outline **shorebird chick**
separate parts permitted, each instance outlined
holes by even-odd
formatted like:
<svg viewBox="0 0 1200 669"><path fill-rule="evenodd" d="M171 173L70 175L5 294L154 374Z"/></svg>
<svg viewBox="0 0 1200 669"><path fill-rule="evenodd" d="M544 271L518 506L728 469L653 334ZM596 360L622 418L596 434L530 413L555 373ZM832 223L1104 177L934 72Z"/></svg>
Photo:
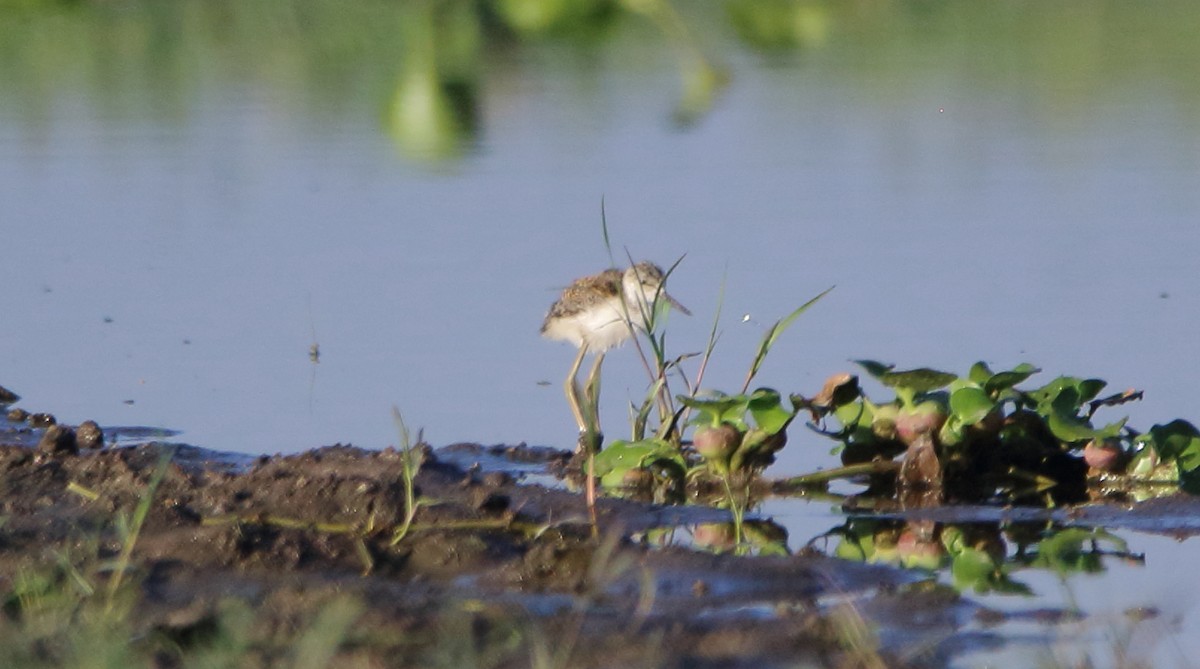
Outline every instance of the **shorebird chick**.
<svg viewBox="0 0 1200 669"><path fill-rule="evenodd" d="M651 262L640 262L625 270L610 269L597 274L580 278L567 287L550 309L541 327L541 334L548 339L567 341L578 347L579 351L572 365L564 386L569 405L581 432L587 431L588 425L579 397L580 391L577 376L584 357L589 351L596 356L586 382L585 389L590 419L596 424L596 402L599 391L599 370L606 352L630 339L636 329L645 331L657 305L664 301L686 315L691 315L687 309L665 292L663 285L666 278L661 268Z"/></svg>

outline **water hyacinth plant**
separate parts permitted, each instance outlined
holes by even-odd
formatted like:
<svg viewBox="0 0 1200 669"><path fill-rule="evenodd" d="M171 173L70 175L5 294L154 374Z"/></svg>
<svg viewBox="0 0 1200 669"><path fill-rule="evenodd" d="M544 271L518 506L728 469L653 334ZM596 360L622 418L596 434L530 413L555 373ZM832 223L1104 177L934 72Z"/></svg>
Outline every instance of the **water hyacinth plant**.
<svg viewBox="0 0 1200 669"><path fill-rule="evenodd" d="M1142 392L1131 390L1101 397L1105 381L1063 375L1033 389L1018 387L1041 370L1027 363L996 373L983 362L976 363L965 377L926 368L898 371L877 361L864 360L857 362L868 374L895 394L888 402L874 402L859 388L852 374L838 377L846 391L824 403L813 401L806 403L822 426L819 431L841 442L843 463L850 464L905 456L894 483L901 489L921 488L952 499L979 500L999 494L1010 500L1037 499L1070 502L1086 498L1088 478L1119 476L1140 480L1176 481L1187 490L1200 489L1200 434L1192 424L1178 419L1142 434L1126 425L1126 418L1102 423L1095 420L1098 411L1142 399Z"/></svg>
<svg viewBox="0 0 1200 669"><path fill-rule="evenodd" d="M764 334L744 380L742 392L731 396L718 391L703 393L697 390L717 338L716 318L694 383L679 368L680 363L693 355L670 360L665 351L665 334L655 331L649 321L643 329L653 355L653 364L646 360L651 379L650 390L643 405L633 411L634 440L616 440L595 457L596 474L606 488L616 488L656 483L679 489L688 481L708 477L728 488L731 476L741 483L756 476L774 461L774 455L787 444L786 430L801 407L798 396L789 398L787 406L779 392L769 388L746 392L777 339L802 313L831 291L830 287L776 323ZM674 396L682 408L672 412L664 411L663 395L669 397L668 372L677 371L690 393ZM645 421L653 405L659 405L660 424L653 436L647 437ZM695 425L689 449L684 435L688 424ZM690 412L696 415L691 421L685 419ZM666 496L659 490L655 496Z"/></svg>

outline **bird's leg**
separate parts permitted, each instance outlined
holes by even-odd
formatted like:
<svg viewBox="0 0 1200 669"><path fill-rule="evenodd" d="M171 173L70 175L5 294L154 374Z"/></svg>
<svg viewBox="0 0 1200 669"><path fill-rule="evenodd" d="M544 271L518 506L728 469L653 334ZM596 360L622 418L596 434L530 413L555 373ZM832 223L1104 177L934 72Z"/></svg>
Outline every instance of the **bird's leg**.
<svg viewBox="0 0 1200 669"><path fill-rule="evenodd" d="M586 430L586 424L584 420L579 397L580 391L578 382L576 378L587 350L587 346L581 346L577 355L571 367L565 382L564 387L566 397L574 418L581 433Z"/></svg>
<svg viewBox="0 0 1200 669"><path fill-rule="evenodd" d="M584 387L584 397L586 402L584 415L589 419L589 426L599 433L599 410L598 403L600 391L600 370L604 357L604 353L597 353Z"/></svg>
<svg viewBox="0 0 1200 669"><path fill-rule="evenodd" d="M600 371L604 356L604 352L597 352L584 387L585 404L583 410L587 425L580 435L580 446L588 457L585 474L585 497L593 536L599 536L596 511L596 499L595 456L600 451L603 437L600 430L599 415Z"/></svg>
<svg viewBox="0 0 1200 669"><path fill-rule="evenodd" d="M600 430L598 401L599 391L599 370L604 357L604 353L597 353L594 362L583 389L583 401L579 404L580 430L578 444L579 452L593 454L600 450L603 437Z"/></svg>

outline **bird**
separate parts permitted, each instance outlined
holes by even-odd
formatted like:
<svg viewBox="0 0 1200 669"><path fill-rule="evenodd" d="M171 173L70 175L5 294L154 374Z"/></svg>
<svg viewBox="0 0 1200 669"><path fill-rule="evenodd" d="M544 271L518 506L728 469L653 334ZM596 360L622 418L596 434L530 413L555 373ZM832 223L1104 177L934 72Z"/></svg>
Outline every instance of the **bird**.
<svg viewBox="0 0 1200 669"><path fill-rule="evenodd" d="M564 384L565 394L581 434L588 431L589 425L579 399L580 389L577 377L584 357L590 352L595 358L584 388L588 402L588 409L594 428L600 369L605 353L631 339L636 330L647 331L658 306L665 303L689 316L691 312L667 293L663 286L666 276L660 266L644 260L622 271L614 268L577 279L564 289L547 313L541 327L542 337L569 342L579 349Z"/></svg>

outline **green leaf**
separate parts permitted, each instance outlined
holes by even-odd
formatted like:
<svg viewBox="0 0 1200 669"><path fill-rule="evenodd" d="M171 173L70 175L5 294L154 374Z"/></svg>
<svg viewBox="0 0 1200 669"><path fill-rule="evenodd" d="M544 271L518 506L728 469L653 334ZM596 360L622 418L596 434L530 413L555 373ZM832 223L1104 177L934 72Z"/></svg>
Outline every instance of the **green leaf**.
<svg viewBox="0 0 1200 669"><path fill-rule="evenodd" d="M982 386L995 375L985 362L979 361L974 364L970 369L968 373L968 379L978 385Z"/></svg>
<svg viewBox="0 0 1200 669"><path fill-rule="evenodd" d="M635 441L644 439L647 425L652 408L653 409L660 391L666 382L665 376L660 376L649 387L640 407L631 403L632 425L632 437Z"/></svg>
<svg viewBox="0 0 1200 669"><path fill-rule="evenodd" d="M595 456L595 474L601 477L603 484L610 487L619 483L629 471L646 467L660 460L675 464L682 468L686 468L686 462L678 450L666 442L655 438L632 442L616 440Z"/></svg>
<svg viewBox="0 0 1200 669"><path fill-rule="evenodd" d="M1067 376L1060 376L1041 387L1028 393L1037 403L1040 410L1054 403L1063 392L1070 391L1074 393L1072 397L1075 404L1074 409L1076 413L1086 403L1097 396L1102 389L1107 385L1105 381L1098 379L1084 379Z"/></svg>
<svg viewBox="0 0 1200 669"><path fill-rule="evenodd" d="M892 371L894 367L870 360L857 360L856 362L885 386L896 389L902 388L916 394L929 392L944 387L959 377L953 374L927 368L922 368L900 371Z"/></svg>
<svg viewBox="0 0 1200 669"><path fill-rule="evenodd" d="M1127 419L1122 419L1098 429L1094 427L1088 420L1078 415L1082 403L1076 386L1066 386L1054 398L1049 407L1039 407L1039 412L1045 416L1047 425L1055 436L1065 443L1074 444L1091 439L1116 437L1120 434Z"/></svg>
<svg viewBox="0 0 1200 669"><path fill-rule="evenodd" d="M860 366L872 376L878 379L893 369L895 365L882 363L872 360L855 360L854 362Z"/></svg>
<svg viewBox="0 0 1200 669"><path fill-rule="evenodd" d="M869 428L874 418L874 414L869 403L861 399L845 404L836 408L832 414L840 424L844 431L853 430L861 426Z"/></svg>
<svg viewBox="0 0 1200 669"><path fill-rule="evenodd" d="M856 360L855 362L884 385L893 389L902 406L908 407L913 405L918 394L927 393L946 386L958 378L956 375L927 368L923 368L901 371L892 371L894 366L871 360Z"/></svg>
<svg viewBox="0 0 1200 669"><path fill-rule="evenodd" d="M1132 478L1153 481L1177 482L1179 478L1179 468L1177 462L1172 458L1164 458L1153 444L1153 439L1148 435L1143 435L1142 439L1150 443L1136 452L1126 470L1126 474Z"/></svg>
<svg viewBox="0 0 1200 669"><path fill-rule="evenodd" d="M786 434L781 430L774 433L770 433L760 428L752 428L744 434L741 444L731 457L729 463L729 471L734 472L739 472L745 467L765 466L774 460L773 455L781 449L786 443Z"/></svg>
<svg viewBox="0 0 1200 669"><path fill-rule="evenodd" d="M885 375L880 381L892 388L904 387L910 389L916 393L927 393L945 387L958 377L954 374L926 368L920 368L899 372L891 372Z"/></svg>
<svg viewBox="0 0 1200 669"><path fill-rule="evenodd" d="M769 434L774 434L785 428L791 421L795 414L783 407L780 394L775 390L767 388L761 388L754 391L749 398L748 407L757 427Z"/></svg>
<svg viewBox="0 0 1200 669"><path fill-rule="evenodd" d="M997 373L983 383L984 390L992 397L1003 391L1010 389L1023 382L1042 370L1028 363L1021 363L1009 371Z"/></svg>
<svg viewBox="0 0 1200 669"><path fill-rule="evenodd" d="M745 427L745 415L751 398L745 394L727 395L714 391L711 396L703 397L690 397L683 395L677 395L677 400L683 405L699 412L697 422L715 425L725 422L729 422L741 428Z"/></svg>
<svg viewBox="0 0 1200 669"><path fill-rule="evenodd" d="M938 433L938 440L941 445L950 447L955 446L962 442L964 436L964 425L961 419L955 414L951 414L943 424Z"/></svg>
<svg viewBox="0 0 1200 669"><path fill-rule="evenodd" d="M1097 397L1108 383L1099 379L1087 379L1080 382L1079 386L1080 400L1084 403L1088 402Z"/></svg>
<svg viewBox="0 0 1200 669"><path fill-rule="evenodd" d="M786 317L774 323L764 336L744 382L743 392L748 389L752 380L757 374L768 353L780 335L803 313L810 307L834 289L833 285L799 307Z"/></svg>
<svg viewBox="0 0 1200 669"><path fill-rule="evenodd" d="M1149 433L1153 447L1163 459L1173 459L1178 463L1181 474L1187 472L1194 472L1200 465L1200 431L1187 420L1177 419L1165 425L1155 425L1150 429Z"/></svg>
<svg viewBox="0 0 1200 669"><path fill-rule="evenodd" d="M1060 440L1070 443L1082 441L1095 438L1098 434L1088 421L1078 416L1080 405L1078 390L1075 386L1066 386L1059 389L1058 393L1054 396L1045 414L1048 426L1053 434Z"/></svg>
<svg viewBox="0 0 1200 669"><path fill-rule="evenodd" d="M977 424L995 408L995 404L986 392L981 387L965 386L952 391L949 400L950 413L964 426Z"/></svg>
<svg viewBox="0 0 1200 669"><path fill-rule="evenodd" d="M753 453L765 444L773 434L759 428L752 428L745 433L741 444L736 454L744 456Z"/></svg>

